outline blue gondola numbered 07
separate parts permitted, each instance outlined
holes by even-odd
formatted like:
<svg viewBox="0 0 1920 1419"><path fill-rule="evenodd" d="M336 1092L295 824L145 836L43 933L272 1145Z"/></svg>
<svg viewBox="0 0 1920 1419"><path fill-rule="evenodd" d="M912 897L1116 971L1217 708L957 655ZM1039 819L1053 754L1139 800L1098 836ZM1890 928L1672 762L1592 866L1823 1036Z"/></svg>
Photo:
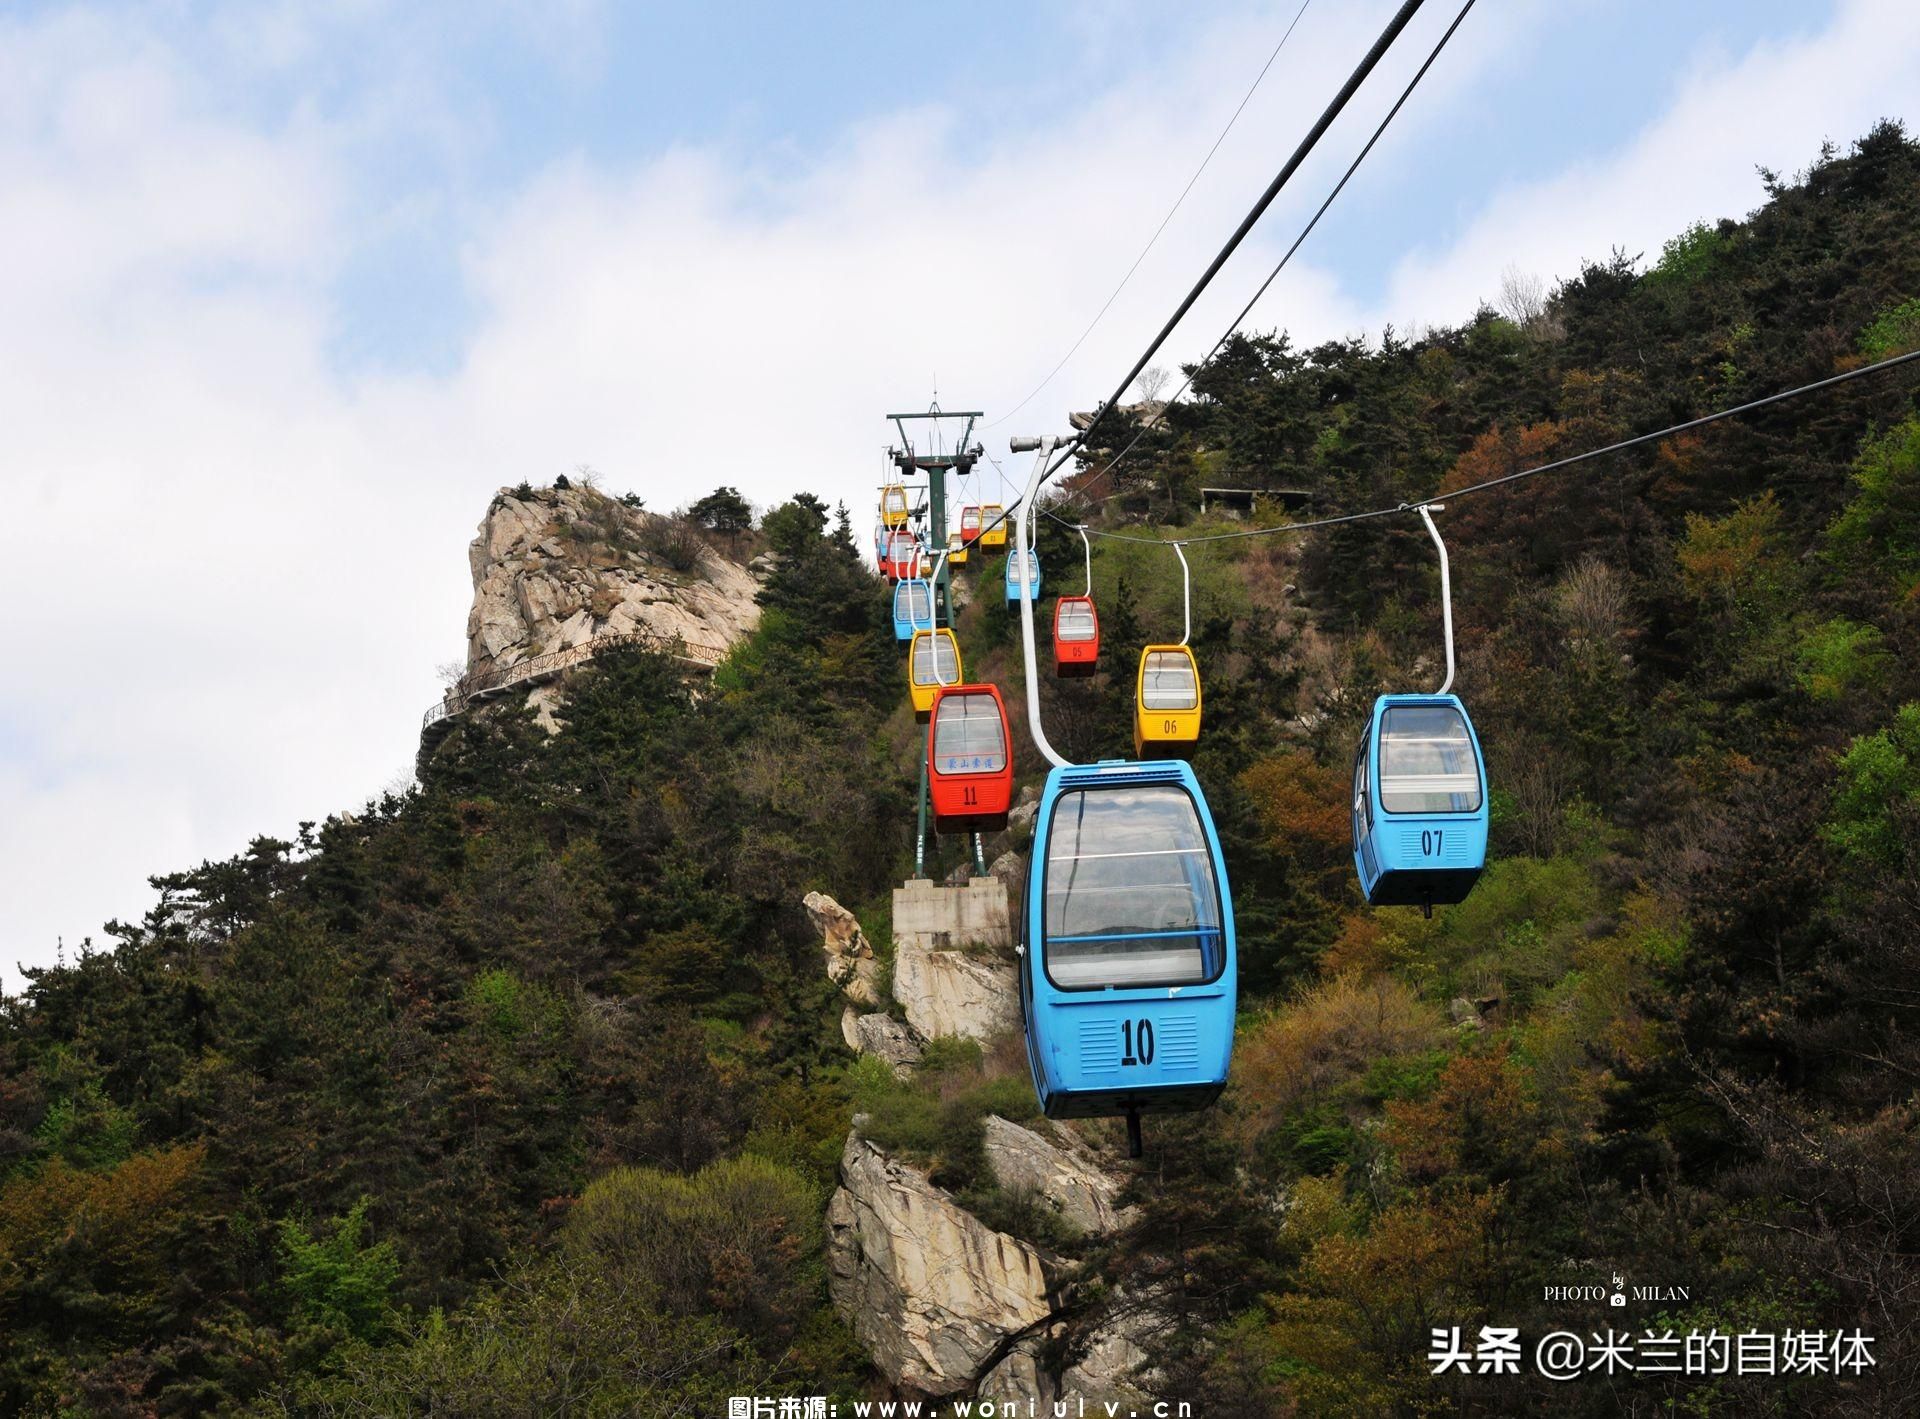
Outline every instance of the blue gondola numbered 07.
<svg viewBox="0 0 1920 1419"><path fill-rule="evenodd" d="M1070 1118L1198 1109L1215 1101L1226 1081L1233 1040L1237 980L1232 907L1218 841L1199 782L1184 761L1058 767L1050 771L1038 810L1022 927L1021 992L1029 1059L1037 1095L1047 1117Z"/></svg>
<svg viewBox="0 0 1920 1419"><path fill-rule="evenodd" d="M1484 763L1476 733L1459 697L1448 695L1385 695L1378 698L1355 758L1352 804L1355 867L1369 904L1431 906L1457 903L1467 896L1484 867L1489 820Z"/></svg>

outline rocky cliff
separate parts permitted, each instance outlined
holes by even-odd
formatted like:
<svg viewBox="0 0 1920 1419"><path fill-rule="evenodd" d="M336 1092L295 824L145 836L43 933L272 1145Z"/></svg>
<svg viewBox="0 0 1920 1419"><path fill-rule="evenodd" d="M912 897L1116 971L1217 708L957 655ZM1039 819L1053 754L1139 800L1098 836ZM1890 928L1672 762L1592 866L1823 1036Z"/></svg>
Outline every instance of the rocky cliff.
<svg viewBox="0 0 1920 1419"><path fill-rule="evenodd" d="M863 1135L861 1114L846 1141L827 1217L830 1282L834 1301L880 1373L901 1394L1028 1405L1143 1403L1135 1378L1148 1357L1139 1342L1152 1333L1158 1312L1149 1304L1088 1304L1084 1257L1063 1255L989 1225L924 1170ZM821 939L824 969L843 997L842 1028L849 1050L884 1060L896 1078L911 1080L929 1043L944 1037L972 1040L1002 1059L1021 1026L1007 886L988 876L949 887L915 879L895 891L892 906L892 971L885 971L855 916L826 894L810 893L803 904ZM999 1195L1055 1219L1051 1235L1088 1242L1133 1225L1134 1210L1121 1206L1122 1164L1075 1127L1039 1119L1027 1126L990 1114L979 1121L981 1155Z"/></svg>
<svg viewBox="0 0 1920 1419"><path fill-rule="evenodd" d="M468 551L475 595L469 616L466 676L469 681L533 658L629 632L645 632L722 652L758 624L758 581L750 570L722 557L682 521L651 513L581 485L532 490L524 486L496 494Z"/></svg>

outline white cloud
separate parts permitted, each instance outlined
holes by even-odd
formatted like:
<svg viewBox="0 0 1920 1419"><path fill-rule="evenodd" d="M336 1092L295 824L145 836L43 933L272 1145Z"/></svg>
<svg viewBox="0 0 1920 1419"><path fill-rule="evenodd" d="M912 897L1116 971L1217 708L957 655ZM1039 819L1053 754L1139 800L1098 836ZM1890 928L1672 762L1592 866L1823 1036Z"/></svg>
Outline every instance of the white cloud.
<svg viewBox="0 0 1920 1419"><path fill-rule="evenodd" d="M1882 118L1910 113L1920 55L1920 7L1903 0L1856 0L1838 9L1833 24L1812 39L1793 43L1762 42L1741 55L1708 54L1692 64L1667 106L1618 152L1492 195L1465 232L1444 249L1414 251L1396 267L1384 309L1430 322L1451 322L1498 293L1501 274L1510 264L1551 279L1575 275L1584 261L1605 260L1614 246L1657 261L1663 244L1691 222L1743 217L1766 200L1757 164L1789 174L1814 160L1823 137L1845 145Z"/></svg>
<svg viewBox="0 0 1920 1419"><path fill-rule="evenodd" d="M339 111L299 100L272 126L216 102L177 37L77 14L0 27L0 460L15 597L0 706L0 964L36 960L148 902L143 880L359 803L410 768L419 710L436 694L434 667L460 650L468 594L464 547L493 488L589 464L665 507L730 481L765 503L805 486L865 508L891 431L880 415L924 403L936 375L945 404L1007 409L1044 374L1102 300L1236 103L1275 35L1273 16L1224 18L1177 36L1151 71L1083 94L1055 123L971 149L965 105L915 104L860 125L824 154L681 147L619 171L563 156L511 194L367 194L357 164L390 131L461 166L463 133L491 120L461 115L413 68ZM1851 137L1904 89L1915 35L1901 7L1860 4L1814 43L1701 70L1633 146L1585 171L1494 196L1457 244L1404 261L1382 310L1396 319L1459 320L1512 260L1558 274L1617 240L1652 243L1692 217L1749 206L1755 146L1804 162L1809 131ZM1203 180L1104 323L1045 395L989 439L1044 428L1103 394L1369 41L1380 14L1330 6L1313 9ZM333 280L367 236L421 204L456 213L458 254L478 318L451 372L342 375L331 361ZM1436 13L1416 30L1160 361L1169 365L1203 351L1447 20ZM222 10L221 52L281 84L317 66L340 35L300 5ZM1430 125L1540 36L1540 18L1477 15L1417 101ZM1329 254L1310 247L1258 315L1318 339L1383 319L1342 291ZM597 11L579 4L556 41L586 65ZM1390 175L1406 153L1396 133L1368 170Z"/></svg>

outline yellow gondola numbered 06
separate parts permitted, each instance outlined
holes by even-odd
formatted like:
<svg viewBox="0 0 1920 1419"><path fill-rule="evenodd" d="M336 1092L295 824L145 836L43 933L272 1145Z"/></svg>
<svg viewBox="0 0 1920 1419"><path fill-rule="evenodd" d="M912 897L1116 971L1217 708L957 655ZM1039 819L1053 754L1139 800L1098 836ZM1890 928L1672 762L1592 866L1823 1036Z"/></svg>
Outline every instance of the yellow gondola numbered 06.
<svg viewBox="0 0 1920 1419"><path fill-rule="evenodd" d="M962 661L957 641L951 629L945 627L932 630L916 630L911 641L908 659L909 687L916 719L924 722L929 718L937 691L943 686L954 687L962 683Z"/></svg>
<svg viewBox="0 0 1920 1419"><path fill-rule="evenodd" d="M1135 753L1140 758L1184 757L1198 741L1202 714L1201 682L1192 650L1184 645L1150 645L1142 651L1137 679L1135 706Z"/></svg>

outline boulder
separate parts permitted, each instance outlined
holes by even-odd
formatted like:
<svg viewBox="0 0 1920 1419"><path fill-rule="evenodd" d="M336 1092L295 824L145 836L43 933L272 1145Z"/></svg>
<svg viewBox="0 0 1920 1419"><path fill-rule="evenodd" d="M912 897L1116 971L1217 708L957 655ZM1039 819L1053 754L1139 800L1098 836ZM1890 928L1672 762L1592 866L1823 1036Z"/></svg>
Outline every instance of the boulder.
<svg viewBox="0 0 1920 1419"><path fill-rule="evenodd" d="M922 1058L922 1046L912 1031L904 1024L883 1013L860 1014L850 1005L842 1016L843 1037L856 1053L877 1057L887 1063L897 1078L907 1078Z"/></svg>
<svg viewBox="0 0 1920 1419"><path fill-rule="evenodd" d="M890 1157L856 1133L849 1136L841 1161L840 1184L827 1209L829 1286L833 1301L878 1369L898 1388L938 1397L970 1390L979 1382L981 1367L1009 1337L1037 1326L1052 1312L1040 1254L1024 1242L986 1227L916 1169Z"/></svg>
<svg viewBox="0 0 1920 1419"><path fill-rule="evenodd" d="M879 963L856 917L831 897L816 890L802 900L810 920L821 936L828 978L855 1004L873 1008L882 1004L877 987Z"/></svg>
<svg viewBox="0 0 1920 1419"><path fill-rule="evenodd" d="M1084 1234L1102 1234L1124 1224L1129 1218L1115 1203L1122 1182L1106 1170L1100 1155L1067 1127L1050 1125L1059 1141L991 1114L984 1121L984 1149L987 1164L1002 1188L1023 1190L1047 1199L1063 1218Z"/></svg>

